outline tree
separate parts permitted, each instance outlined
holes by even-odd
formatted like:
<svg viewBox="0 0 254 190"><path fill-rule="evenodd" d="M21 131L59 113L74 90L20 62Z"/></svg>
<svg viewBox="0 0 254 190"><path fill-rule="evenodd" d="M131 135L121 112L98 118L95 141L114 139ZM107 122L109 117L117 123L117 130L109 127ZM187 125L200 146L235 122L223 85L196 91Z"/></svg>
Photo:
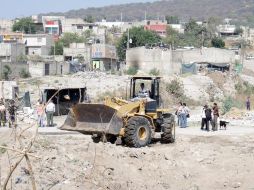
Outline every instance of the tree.
<svg viewBox="0 0 254 190"><path fill-rule="evenodd" d="M94 23L95 21L94 17L90 15L89 15L85 17L84 20L85 22L90 23Z"/></svg>
<svg viewBox="0 0 254 190"><path fill-rule="evenodd" d="M243 33L243 29L241 27L237 27L234 32L234 33L238 35L242 35Z"/></svg>
<svg viewBox="0 0 254 190"><path fill-rule="evenodd" d="M129 30L129 35L131 40L132 40L132 43L129 44L130 48L144 46L147 44L152 44L157 43L161 41L161 37L157 34L154 32L146 30L145 31L143 27L134 27ZM128 39L128 33L126 32L125 32L118 42L117 45L117 51L119 58L121 61L125 60L126 54L127 45Z"/></svg>
<svg viewBox="0 0 254 190"><path fill-rule="evenodd" d="M53 55L63 55L63 50L64 46L62 42L61 41L57 41L56 43L55 41L55 46L52 46L51 49L50 54Z"/></svg>
<svg viewBox="0 0 254 190"><path fill-rule="evenodd" d="M9 80L10 78L10 74L12 73L11 68L7 65L6 64L3 68L3 72L4 78L5 80Z"/></svg>
<svg viewBox="0 0 254 190"><path fill-rule="evenodd" d="M178 17L176 16L171 16L167 15L165 19L166 19L168 25L169 24L179 24L179 22L180 22Z"/></svg>
<svg viewBox="0 0 254 190"><path fill-rule="evenodd" d="M54 55L55 52L55 55L63 55L63 48L66 47L70 47L68 46L72 43L84 43L88 41L87 34L87 32L84 32L83 35L80 35L76 33L64 33L64 34L59 41L55 42L55 46L51 47L51 51L50 54L53 55ZM89 31L89 35L90 37L90 33Z"/></svg>
<svg viewBox="0 0 254 190"><path fill-rule="evenodd" d="M212 39L211 43L213 47L220 48L224 48L225 46L225 42L220 38L216 37Z"/></svg>
<svg viewBox="0 0 254 190"><path fill-rule="evenodd" d="M13 28L12 26L12 30L15 32L18 31L23 32L27 34L34 34L36 33L35 24L34 24L32 19L28 17L26 18L22 18L14 23Z"/></svg>

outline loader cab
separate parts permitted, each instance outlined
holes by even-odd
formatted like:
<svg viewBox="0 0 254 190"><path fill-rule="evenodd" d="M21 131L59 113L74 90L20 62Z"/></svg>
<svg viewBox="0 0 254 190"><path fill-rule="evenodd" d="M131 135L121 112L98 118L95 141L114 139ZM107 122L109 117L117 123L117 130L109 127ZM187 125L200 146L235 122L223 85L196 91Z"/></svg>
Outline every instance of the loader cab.
<svg viewBox="0 0 254 190"><path fill-rule="evenodd" d="M159 85L161 77L153 77L149 76L145 77L141 76L134 76L136 77L132 77L130 83L130 99L133 99L137 97L139 92L140 86L142 83L145 85L145 88L148 92L149 90L149 97L154 101L149 101L146 107L147 111L152 111L150 112L156 111L156 108L160 107L161 101L160 103Z"/></svg>

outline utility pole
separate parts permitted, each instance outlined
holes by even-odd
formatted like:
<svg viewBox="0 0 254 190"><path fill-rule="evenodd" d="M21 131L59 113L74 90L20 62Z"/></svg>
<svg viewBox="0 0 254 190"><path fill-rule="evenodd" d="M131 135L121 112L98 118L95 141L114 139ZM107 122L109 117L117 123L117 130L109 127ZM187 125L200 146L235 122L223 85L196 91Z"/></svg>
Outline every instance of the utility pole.
<svg viewBox="0 0 254 190"><path fill-rule="evenodd" d="M54 61L56 72L55 70L55 75L57 75L57 69L58 71L57 66L57 65L55 57L55 52L56 54L55 49L55 42L54 45Z"/></svg>
<svg viewBox="0 0 254 190"><path fill-rule="evenodd" d="M127 49L129 49L130 36L129 29L128 27L127 32L128 33L127 36L128 36L127 39Z"/></svg>

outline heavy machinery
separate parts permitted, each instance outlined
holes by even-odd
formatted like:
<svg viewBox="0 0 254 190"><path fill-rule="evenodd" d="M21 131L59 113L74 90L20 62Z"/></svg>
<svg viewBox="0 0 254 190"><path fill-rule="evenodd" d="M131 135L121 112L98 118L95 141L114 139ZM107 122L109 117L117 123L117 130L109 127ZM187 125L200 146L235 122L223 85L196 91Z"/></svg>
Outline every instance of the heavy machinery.
<svg viewBox="0 0 254 190"><path fill-rule="evenodd" d="M130 88L130 100L126 100L119 98L105 98L104 104L88 104L84 103L76 104L70 111L64 125L59 128L65 130L77 131L86 134L94 135L94 140L113 141L120 138L125 145L132 147L142 147L148 145L156 132L161 132L161 143L173 143L175 140L175 124L174 115L170 113L168 109L162 109L159 90L160 81L161 77L152 77L148 76L144 77L140 76L131 77ZM137 94L137 84L141 81L146 83L150 83L151 87L149 91L149 97L139 97Z"/></svg>

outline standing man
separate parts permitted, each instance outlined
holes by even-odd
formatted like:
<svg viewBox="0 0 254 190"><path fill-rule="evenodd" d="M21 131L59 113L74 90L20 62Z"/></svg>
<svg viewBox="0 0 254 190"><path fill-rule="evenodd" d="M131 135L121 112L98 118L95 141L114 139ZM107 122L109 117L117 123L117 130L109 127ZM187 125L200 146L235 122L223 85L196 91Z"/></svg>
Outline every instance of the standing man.
<svg viewBox="0 0 254 190"><path fill-rule="evenodd" d="M210 130L209 125L210 122L212 126L212 110L206 105L205 109L206 121L206 129L209 133Z"/></svg>
<svg viewBox="0 0 254 190"><path fill-rule="evenodd" d="M246 103L246 107L249 112L250 110L250 105L251 107L250 101L250 97L248 97Z"/></svg>
<svg viewBox="0 0 254 190"><path fill-rule="evenodd" d="M201 120L202 118L201 123L201 130L204 130L204 126L206 125L206 115L205 110L206 112L207 105L205 105L202 109L201 116Z"/></svg>
<svg viewBox="0 0 254 190"><path fill-rule="evenodd" d="M177 125L180 126L180 111L182 108L182 102L179 102L179 104L175 113L175 114L177 117Z"/></svg>
<svg viewBox="0 0 254 190"><path fill-rule="evenodd" d="M1 128L1 124L4 128L6 121L6 109L3 101L1 98L0 103L0 126Z"/></svg>
<svg viewBox="0 0 254 190"><path fill-rule="evenodd" d="M15 126L16 120L16 116L17 106L15 105L15 101L13 100L11 100L10 105L8 109L9 115L9 127L12 128L10 127Z"/></svg>
<svg viewBox="0 0 254 190"><path fill-rule="evenodd" d="M183 103L183 107L185 114L185 118L184 116L185 122L185 127L188 127L188 122L187 121L189 117L190 119L190 110L187 106L186 103Z"/></svg>
<svg viewBox="0 0 254 190"><path fill-rule="evenodd" d="M213 119L213 126L212 130L215 131L219 130L218 129L218 121L219 113L219 109L216 102L215 104L214 102L213 110L213 114L214 118Z"/></svg>
<svg viewBox="0 0 254 190"><path fill-rule="evenodd" d="M55 111L55 105L52 101L52 99L46 107L46 112L47 122L47 126L48 126L52 127L54 123L53 122L53 115Z"/></svg>

